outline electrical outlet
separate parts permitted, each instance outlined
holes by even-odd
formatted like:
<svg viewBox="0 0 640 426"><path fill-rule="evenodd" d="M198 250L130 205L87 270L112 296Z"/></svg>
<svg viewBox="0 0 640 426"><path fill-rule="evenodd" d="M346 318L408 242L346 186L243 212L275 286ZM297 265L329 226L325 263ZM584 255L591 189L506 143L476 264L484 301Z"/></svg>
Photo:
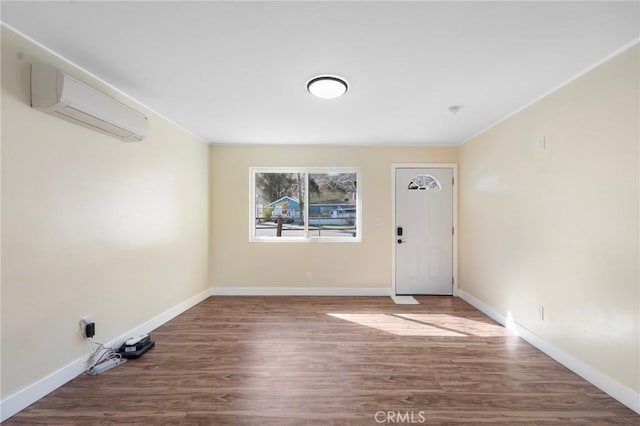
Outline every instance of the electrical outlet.
<svg viewBox="0 0 640 426"><path fill-rule="evenodd" d="M306 272L305 275L305 281L307 282L311 282L312 280L312 273L310 272Z"/></svg>
<svg viewBox="0 0 640 426"><path fill-rule="evenodd" d="M544 307L541 305L536 305L537 307L537 318L541 321L545 320L544 319Z"/></svg>
<svg viewBox="0 0 640 426"><path fill-rule="evenodd" d="M95 329L94 320L93 314L89 314L84 316L83 316L79 322L81 333L84 338L87 338L92 337L95 333ZM87 327L90 323L94 325L88 329L88 328ZM94 334L87 335L88 330L92 333L94 333Z"/></svg>

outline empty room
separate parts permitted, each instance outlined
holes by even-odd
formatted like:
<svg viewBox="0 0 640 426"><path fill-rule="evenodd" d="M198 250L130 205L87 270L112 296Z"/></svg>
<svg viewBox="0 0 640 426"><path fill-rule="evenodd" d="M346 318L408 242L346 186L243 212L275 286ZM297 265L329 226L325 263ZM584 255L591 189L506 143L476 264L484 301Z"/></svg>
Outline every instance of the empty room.
<svg viewBox="0 0 640 426"><path fill-rule="evenodd" d="M0 421L5 425L181 424L206 425L581 424L640 424L640 1L7 1L1 0L1 253Z"/></svg>

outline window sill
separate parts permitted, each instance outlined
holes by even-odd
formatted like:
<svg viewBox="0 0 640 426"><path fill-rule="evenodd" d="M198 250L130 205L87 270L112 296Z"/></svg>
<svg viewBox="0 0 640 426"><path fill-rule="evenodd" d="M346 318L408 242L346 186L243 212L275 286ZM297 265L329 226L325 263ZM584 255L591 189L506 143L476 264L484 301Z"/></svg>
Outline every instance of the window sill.
<svg viewBox="0 0 640 426"><path fill-rule="evenodd" d="M317 237L316 238L310 237L271 237L259 238L253 237L249 239L249 243L335 243L346 244L361 243L363 238L359 237L347 238Z"/></svg>

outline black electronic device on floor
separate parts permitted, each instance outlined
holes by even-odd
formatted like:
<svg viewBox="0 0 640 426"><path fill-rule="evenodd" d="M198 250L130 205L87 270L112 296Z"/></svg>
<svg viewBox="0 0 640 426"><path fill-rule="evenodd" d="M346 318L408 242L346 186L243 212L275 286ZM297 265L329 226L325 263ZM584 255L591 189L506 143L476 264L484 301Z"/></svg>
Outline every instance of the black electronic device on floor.
<svg viewBox="0 0 640 426"><path fill-rule="evenodd" d="M151 340L150 335L142 335L137 337L131 338L124 342L120 348L119 347L118 352L123 358L132 359L139 358L150 349L155 346L155 342Z"/></svg>

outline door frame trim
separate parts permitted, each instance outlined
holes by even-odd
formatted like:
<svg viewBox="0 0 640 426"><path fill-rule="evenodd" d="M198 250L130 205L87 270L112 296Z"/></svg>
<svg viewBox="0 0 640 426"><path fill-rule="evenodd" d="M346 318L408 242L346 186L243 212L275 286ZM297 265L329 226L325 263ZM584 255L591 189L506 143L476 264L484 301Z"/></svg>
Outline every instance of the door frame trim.
<svg viewBox="0 0 640 426"><path fill-rule="evenodd" d="M458 296L458 235L458 193L457 188L459 183L457 175L458 163L391 163L391 228L392 264L391 274L392 282L392 294L396 295L396 245L395 226L396 194L396 170L403 168L441 168L452 169L454 181L453 189L453 225L454 229L453 242L453 278L454 282L452 291L454 296Z"/></svg>

